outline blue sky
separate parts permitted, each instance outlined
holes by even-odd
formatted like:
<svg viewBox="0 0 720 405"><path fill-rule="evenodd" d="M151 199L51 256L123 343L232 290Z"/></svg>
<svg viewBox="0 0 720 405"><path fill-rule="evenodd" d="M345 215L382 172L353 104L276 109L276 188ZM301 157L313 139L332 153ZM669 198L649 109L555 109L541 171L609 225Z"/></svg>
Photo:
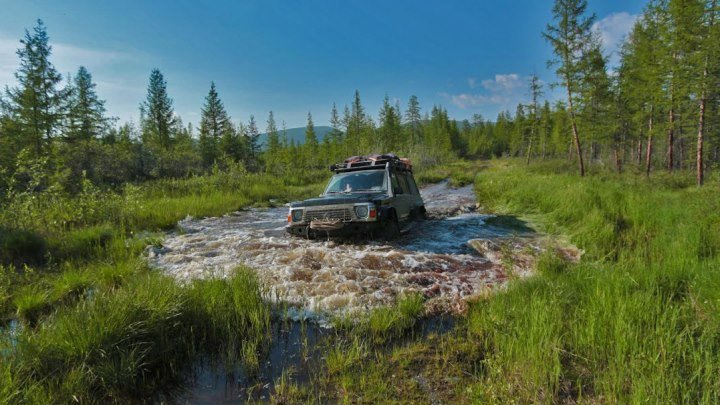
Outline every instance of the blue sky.
<svg viewBox="0 0 720 405"><path fill-rule="evenodd" d="M149 73L155 66L163 72L177 113L187 122L196 123L211 80L215 80L221 97L234 120L246 121L252 113L263 127L269 110L289 127L304 126L308 111L312 111L317 126L327 124L333 101L340 110L349 103L355 90L359 89L364 106L375 117L385 94L405 107L410 94L417 95L424 110L441 103L454 118L463 119L478 113L493 119L503 109L514 110L517 103L527 99L527 77L535 71L546 84L555 80L545 65L552 52L540 35L551 16L552 1L275 1L111 1L0 0L0 86L13 85L17 61L15 53L25 29L32 29L37 18L44 19L54 50L52 61L62 74L74 73L81 64L87 67L98 84L98 95L106 101L107 112L124 120L137 119L139 103L144 99ZM645 1L627 0L589 1L589 10L598 16L597 27L609 52L629 29Z"/></svg>

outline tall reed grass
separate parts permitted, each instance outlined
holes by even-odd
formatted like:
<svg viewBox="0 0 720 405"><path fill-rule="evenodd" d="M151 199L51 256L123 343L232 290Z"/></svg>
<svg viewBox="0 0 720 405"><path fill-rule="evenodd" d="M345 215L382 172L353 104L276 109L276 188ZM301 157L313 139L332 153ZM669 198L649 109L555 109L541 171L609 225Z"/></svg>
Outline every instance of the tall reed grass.
<svg viewBox="0 0 720 405"><path fill-rule="evenodd" d="M194 282L184 286L169 277L151 271L138 275L118 289L101 291L82 298L76 305L60 307L35 328L22 328L13 343L5 343L0 352L3 366L0 370L0 402L15 403L133 403L150 402L162 397L168 398L181 391L175 391L186 379L193 363L201 355L216 357L225 364L234 365L240 363L257 364L260 352L270 333L270 308L263 299L257 282L250 270L238 269L232 277ZM36 397L40 391L46 395Z"/></svg>
<svg viewBox="0 0 720 405"><path fill-rule="evenodd" d="M540 260L541 277L512 284L506 292L473 304L468 315L468 339L476 340L486 354L484 380L475 387L478 401L496 403L516 402L661 403L710 404L720 402L720 319L718 315L720 263L717 253L720 248L720 201L716 196L717 183L698 190L682 175L647 180L630 175L597 174L585 179L567 173L553 163L527 168L502 162L477 175L475 186L480 203L498 212L524 214L548 232L567 234L586 254L578 265L567 265L552 251Z"/></svg>

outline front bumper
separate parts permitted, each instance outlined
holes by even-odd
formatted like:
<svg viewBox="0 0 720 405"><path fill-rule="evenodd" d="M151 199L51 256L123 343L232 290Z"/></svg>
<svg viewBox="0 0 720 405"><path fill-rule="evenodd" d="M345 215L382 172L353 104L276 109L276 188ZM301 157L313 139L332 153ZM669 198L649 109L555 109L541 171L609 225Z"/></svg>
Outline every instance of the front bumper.
<svg viewBox="0 0 720 405"><path fill-rule="evenodd" d="M291 221L286 228L287 232L293 235L309 237L316 235L349 235L366 234L371 233L379 229L379 220L374 203L339 204L301 208L291 208L288 218ZM368 216L362 217L358 217L356 210L358 206L366 206ZM298 209L302 209L302 218L292 222L293 217L293 212Z"/></svg>
<svg viewBox="0 0 720 405"><path fill-rule="evenodd" d="M342 228L334 230L318 230L310 229L310 224L294 224L286 226L286 231L292 235L305 237L326 236L359 236L366 235L378 232L381 228L381 224L378 222L358 222L352 221L343 223Z"/></svg>

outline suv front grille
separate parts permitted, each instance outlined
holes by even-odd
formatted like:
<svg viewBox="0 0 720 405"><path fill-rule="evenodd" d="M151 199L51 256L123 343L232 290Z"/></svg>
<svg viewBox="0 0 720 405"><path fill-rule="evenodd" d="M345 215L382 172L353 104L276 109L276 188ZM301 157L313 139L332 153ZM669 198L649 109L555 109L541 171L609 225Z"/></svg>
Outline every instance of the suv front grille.
<svg viewBox="0 0 720 405"><path fill-rule="evenodd" d="M326 219L333 219L345 221L352 221L351 210L346 208L345 208L343 209L335 209L321 210L309 211L305 213L305 221L321 220Z"/></svg>

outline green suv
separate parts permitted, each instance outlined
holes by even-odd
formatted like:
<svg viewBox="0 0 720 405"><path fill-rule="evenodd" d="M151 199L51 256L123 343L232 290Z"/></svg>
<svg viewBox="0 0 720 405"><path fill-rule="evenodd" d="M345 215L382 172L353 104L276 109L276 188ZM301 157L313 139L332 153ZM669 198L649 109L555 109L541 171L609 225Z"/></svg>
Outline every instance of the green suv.
<svg viewBox="0 0 720 405"><path fill-rule="evenodd" d="M413 176L412 166L408 160L399 158L391 153L382 155L356 156L346 159L344 163L333 165L330 168L334 173L325 190L319 197L291 203L289 208L287 230L290 234L312 238L319 236L341 236L368 235L385 239L393 239L399 235L401 225L407 221L425 218L426 214L424 204Z"/></svg>

